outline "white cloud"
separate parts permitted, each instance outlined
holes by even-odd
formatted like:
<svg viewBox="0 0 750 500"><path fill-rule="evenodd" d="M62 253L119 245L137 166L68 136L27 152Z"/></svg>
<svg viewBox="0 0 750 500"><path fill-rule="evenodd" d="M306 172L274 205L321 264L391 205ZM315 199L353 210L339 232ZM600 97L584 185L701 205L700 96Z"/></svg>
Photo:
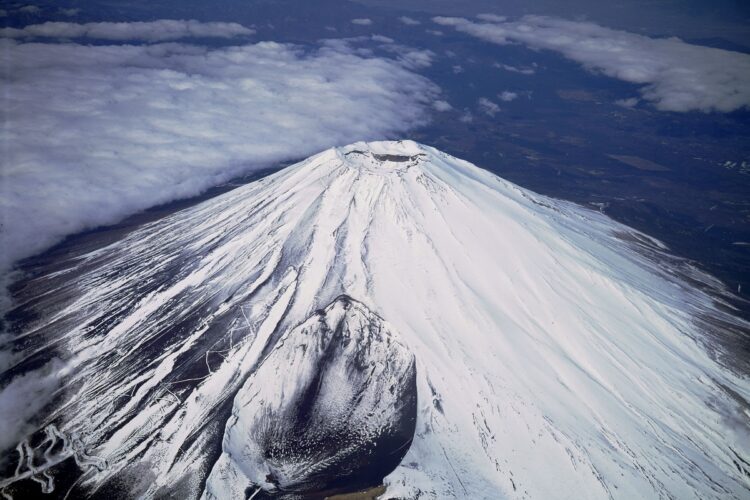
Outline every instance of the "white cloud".
<svg viewBox="0 0 750 500"><path fill-rule="evenodd" d="M5 9L0 9L0 17L7 17L8 15L8 11Z"/></svg>
<svg viewBox="0 0 750 500"><path fill-rule="evenodd" d="M488 14L480 14L476 16L479 19L483 21L492 22L504 22L508 19L507 18L506 16L502 16L486 13Z"/></svg>
<svg viewBox="0 0 750 500"><path fill-rule="evenodd" d="M514 100L518 97L518 93L509 91L503 91L502 93L498 94L498 96L501 100L505 102L509 102Z"/></svg>
<svg viewBox="0 0 750 500"><path fill-rule="evenodd" d="M412 26L422 24L417 20L407 16L402 16L397 19L401 22L406 25Z"/></svg>
<svg viewBox="0 0 750 500"><path fill-rule="evenodd" d="M616 105L624 107L629 108L635 107L638 103L640 99L633 97L631 98L616 100L615 103Z"/></svg>
<svg viewBox="0 0 750 500"><path fill-rule="evenodd" d="M392 44L390 45L381 46L382 49L396 54L399 61L407 67L415 69L429 67L432 63L436 55L432 51L423 49L417 49L399 44Z"/></svg>
<svg viewBox="0 0 750 500"><path fill-rule="evenodd" d="M453 108L452 107L447 101L441 100L437 100L432 103L433 108L438 111L442 112L449 111Z"/></svg>
<svg viewBox="0 0 750 500"><path fill-rule="evenodd" d="M66 235L88 228L110 223L149 206L198 193L212 185L278 161L302 157L334 145L394 136L425 122L438 93L437 86L390 58L362 57L344 44L327 45L312 51L270 42L212 49L176 43L149 45L99 45L22 43L0 39L0 79L5 93L0 141L5 147L0 162L0 269L5 270L14 261L42 250Z"/></svg>
<svg viewBox="0 0 750 500"><path fill-rule="evenodd" d="M375 34L371 36L371 40L375 41L380 43L391 44L395 42L395 40L389 37Z"/></svg>
<svg viewBox="0 0 750 500"><path fill-rule="evenodd" d="M14 378L0 391L0 451L5 451L17 444L22 437L35 428L38 422L33 422L32 418L49 402L55 390L59 388L62 378L59 373L64 367L60 360L54 359L39 369ZM0 466L8 458L0 456Z"/></svg>
<svg viewBox="0 0 750 500"><path fill-rule="evenodd" d="M0 28L0 37L13 38L84 38L115 41L136 40L155 42L173 40L192 37L217 38L228 38L251 35L255 31L236 23L212 22L205 23L193 20L163 20L144 22L96 22L90 23L52 22L30 25L23 28Z"/></svg>
<svg viewBox="0 0 750 500"><path fill-rule="evenodd" d="M373 24L372 20L367 18L357 18L351 20L351 23L357 25L368 26Z"/></svg>
<svg viewBox="0 0 750 500"><path fill-rule="evenodd" d="M424 68L430 66L436 56L434 52L426 49L418 49L406 45L395 43L394 39L384 36L375 34L368 36L360 36L344 38L325 39L320 42L326 46L331 48L350 51L364 57L373 56L376 52L371 47L365 46L354 48L354 44L370 42L374 42L378 43L377 48L387 54L395 54L398 62L403 66L412 69Z"/></svg>
<svg viewBox="0 0 750 500"><path fill-rule="evenodd" d="M567 58L582 64L586 69L628 82L642 85L641 92L644 99L653 103L658 109L678 112L695 110L729 112L750 106L750 55L731 51L686 43L678 39L658 39L632 33L605 28L592 23L571 21L541 16L526 16L517 21L480 23L461 18L436 17L433 21L444 26L448 26L482 39L499 44L522 43L532 48L557 51Z"/></svg>
<svg viewBox="0 0 750 500"><path fill-rule="evenodd" d="M68 17L74 17L78 15L82 9L78 8L62 8L58 11L62 14Z"/></svg>
<svg viewBox="0 0 750 500"><path fill-rule="evenodd" d="M486 114L493 117L500 111L500 107L492 101L484 97L482 97L478 100L478 104L481 110Z"/></svg>
<svg viewBox="0 0 750 500"><path fill-rule="evenodd" d="M460 65L453 65L452 68L452 72L455 74L459 74L464 72L464 68Z"/></svg>
<svg viewBox="0 0 750 500"><path fill-rule="evenodd" d="M38 6L32 5L27 5L18 9L17 11L22 13L35 15L41 12L41 10Z"/></svg>
<svg viewBox="0 0 750 500"><path fill-rule="evenodd" d="M534 75L536 70L532 67L517 67L505 64L494 63L493 66L511 72L527 75Z"/></svg>

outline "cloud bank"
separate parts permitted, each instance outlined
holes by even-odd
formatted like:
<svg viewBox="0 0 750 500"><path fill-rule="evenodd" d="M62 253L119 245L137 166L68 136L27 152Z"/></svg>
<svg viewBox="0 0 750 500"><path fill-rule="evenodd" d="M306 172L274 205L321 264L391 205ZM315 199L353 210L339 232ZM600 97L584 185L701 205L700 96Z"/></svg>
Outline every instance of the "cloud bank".
<svg viewBox="0 0 750 500"><path fill-rule="evenodd" d="M158 20L146 22L95 22L82 24L69 22L48 22L30 25L23 28L0 28L0 37L9 38L65 38L72 39L83 38L118 41L135 40L154 42L176 40L186 38L229 38L251 35L256 31L236 23L214 22L201 22L193 20Z"/></svg>
<svg viewBox="0 0 750 500"><path fill-rule="evenodd" d="M0 141L3 146L0 173L0 270L6 270L14 261L41 251L68 234L114 221L150 206L191 195L236 176L284 160L306 156L331 146L397 135L426 122L440 89L396 60L366 56L342 43L309 50L270 42L211 49L199 46L173 43L150 45L99 45L22 43L0 39L0 76L4 92Z"/></svg>
<svg viewBox="0 0 750 500"><path fill-rule="evenodd" d="M652 38L632 33L605 28L592 23L571 21L541 16L526 16L516 21L495 21L485 16L482 23L460 18L436 17L433 21L444 26L452 26L457 30L487 41L499 44L521 43L535 49L544 49L559 52L565 57L583 65L586 69L628 82L643 85L640 90L642 97L660 110L682 112L688 111L729 112L750 107L750 55L742 53L691 44L674 38L665 39Z"/></svg>

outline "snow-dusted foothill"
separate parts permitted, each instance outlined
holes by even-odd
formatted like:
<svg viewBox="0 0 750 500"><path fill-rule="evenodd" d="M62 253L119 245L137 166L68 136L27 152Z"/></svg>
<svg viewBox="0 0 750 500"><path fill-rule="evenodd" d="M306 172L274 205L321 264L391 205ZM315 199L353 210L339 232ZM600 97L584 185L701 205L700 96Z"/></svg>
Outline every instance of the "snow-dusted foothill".
<svg viewBox="0 0 750 500"><path fill-rule="evenodd" d="M242 498L248 483L252 489L295 498L299 495L324 495L358 490L380 485L384 477L396 467L408 450L415 429L417 406L415 357L398 341L382 320L362 305L342 295L324 310L317 311L306 321L283 336L235 397L232 415L227 423L221 456L207 482L206 498ZM247 481L223 481L226 476L246 477Z"/></svg>

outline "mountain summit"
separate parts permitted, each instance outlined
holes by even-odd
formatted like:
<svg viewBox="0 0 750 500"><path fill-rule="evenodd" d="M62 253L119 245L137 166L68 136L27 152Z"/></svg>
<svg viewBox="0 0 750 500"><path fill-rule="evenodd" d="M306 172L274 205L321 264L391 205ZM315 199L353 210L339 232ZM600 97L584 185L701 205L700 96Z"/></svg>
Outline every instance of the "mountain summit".
<svg viewBox="0 0 750 500"><path fill-rule="evenodd" d="M330 149L272 175L139 228L104 248L84 248L17 287L13 365L3 376L6 383L38 381L35 428L26 428L18 449L22 460L9 465L0 484L8 494L36 489L75 491L75 497L124 497L235 498L314 498L385 482L385 498L743 498L750 487L750 386L745 370L721 348L749 327L719 304L719 283L669 254L660 243L597 212L529 192L471 164L412 141L361 143Z"/></svg>

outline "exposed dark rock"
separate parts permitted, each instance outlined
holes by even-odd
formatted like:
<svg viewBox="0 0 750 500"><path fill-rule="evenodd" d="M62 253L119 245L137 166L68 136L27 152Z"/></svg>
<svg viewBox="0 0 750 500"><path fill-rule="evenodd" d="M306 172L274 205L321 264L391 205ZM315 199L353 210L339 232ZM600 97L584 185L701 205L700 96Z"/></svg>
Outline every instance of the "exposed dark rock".
<svg viewBox="0 0 750 500"><path fill-rule="evenodd" d="M362 304L343 295L322 311L318 311L306 321L286 334L237 396L232 417L228 423L224 443L225 452L252 484L248 491L257 498L322 498L336 493L357 491L382 484L383 478L395 468L409 449L415 429L417 404L415 359L410 351L397 340L381 319Z"/></svg>

